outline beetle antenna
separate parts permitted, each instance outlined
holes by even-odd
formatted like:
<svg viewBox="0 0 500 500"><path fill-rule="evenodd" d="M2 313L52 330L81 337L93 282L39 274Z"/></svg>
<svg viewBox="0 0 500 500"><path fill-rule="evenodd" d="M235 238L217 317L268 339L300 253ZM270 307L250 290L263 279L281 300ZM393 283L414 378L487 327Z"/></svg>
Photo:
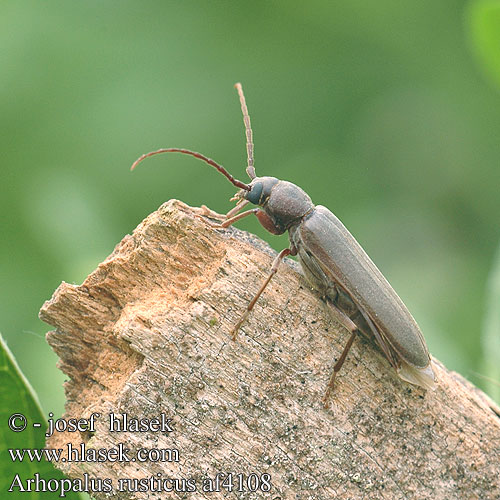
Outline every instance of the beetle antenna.
<svg viewBox="0 0 500 500"><path fill-rule="evenodd" d="M153 151L142 155L132 164L131 169L132 170L141 162L148 157L163 153L176 152L190 155L194 157L204 161L210 165L214 167L221 173L235 186L244 190L248 191L252 190L250 186L234 178L224 167L213 160L200 153L185 149L179 148L163 148L156 151Z"/></svg>
<svg viewBox="0 0 500 500"><path fill-rule="evenodd" d="M247 107L246 102L241 83L236 83L235 86L239 95L245 130L247 142L246 144L247 152L247 166L246 171L250 178L253 179L256 177L256 174L254 166L254 151L253 136L250 119Z"/></svg>

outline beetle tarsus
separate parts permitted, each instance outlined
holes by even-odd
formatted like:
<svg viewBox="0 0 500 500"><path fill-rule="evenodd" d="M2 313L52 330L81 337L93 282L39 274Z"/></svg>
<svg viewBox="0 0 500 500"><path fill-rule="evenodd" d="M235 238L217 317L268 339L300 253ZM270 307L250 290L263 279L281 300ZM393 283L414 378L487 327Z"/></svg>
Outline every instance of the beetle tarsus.
<svg viewBox="0 0 500 500"><path fill-rule="evenodd" d="M236 342L237 335L239 330L241 326L245 321L249 314L251 310L252 309L247 309L240 319L231 331L232 340Z"/></svg>
<svg viewBox="0 0 500 500"><path fill-rule="evenodd" d="M224 226L219 222L214 222L207 218L207 216L200 216L202 215L198 216L201 219L203 219L204 223L210 227L216 229L224 229Z"/></svg>
<svg viewBox="0 0 500 500"><path fill-rule="evenodd" d="M207 217L213 219L222 221L228 218L227 215L223 214L219 214L219 213L212 210L208 207L206 205L202 205L199 210L201 216Z"/></svg>
<svg viewBox="0 0 500 500"><path fill-rule="evenodd" d="M335 384L335 380L337 372L334 370L331 375L330 379L328 383L327 388L323 397L322 400L325 409L329 408L328 407L328 401L332 392L333 392Z"/></svg>

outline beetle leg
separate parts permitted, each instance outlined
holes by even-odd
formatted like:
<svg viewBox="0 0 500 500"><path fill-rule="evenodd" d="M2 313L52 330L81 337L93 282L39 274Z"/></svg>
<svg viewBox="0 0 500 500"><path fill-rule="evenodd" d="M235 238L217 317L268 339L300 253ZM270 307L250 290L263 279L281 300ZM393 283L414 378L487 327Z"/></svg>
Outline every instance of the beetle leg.
<svg viewBox="0 0 500 500"><path fill-rule="evenodd" d="M349 339L343 350L341 355L335 364L327 386L327 388L322 400L326 409L328 400L328 399L334 388L336 376L342 367L356 335L359 331L357 326L346 314L339 309L331 302L327 300L327 304L331 307L331 312L334 318L344 326L348 330L352 333Z"/></svg>
<svg viewBox="0 0 500 500"><path fill-rule="evenodd" d="M229 227L229 226L243 218L253 214L257 214L260 210L260 208L255 208L248 210L239 214L229 218L220 224L220 227L225 228Z"/></svg>
<svg viewBox="0 0 500 500"><path fill-rule="evenodd" d="M220 214L212 210L205 205L202 205L198 211L200 212L195 215L199 216L206 217L220 221L224 221L231 218L237 214L240 210L250 202L247 200L241 200L235 207L225 214ZM210 225L214 226L215 224L209 222Z"/></svg>
<svg viewBox="0 0 500 500"><path fill-rule="evenodd" d="M325 408L329 407L328 406L328 399L330 395L334 388L335 384L336 375L343 365L349 351L353 343L355 337L358 331L353 331L340 357L334 366L333 371L328 384L327 389L324 395L322 400Z"/></svg>
<svg viewBox="0 0 500 500"><path fill-rule="evenodd" d="M224 214L220 214L212 210L205 205L202 205L199 210L199 213L195 214L198 216L208 217L212 219L220 220L224 220L228 217Z"/></svg>
<svg viewBox="0 0 500 500"><path fill-rule="evenodd" d="M211 227L220 229L229 227L229 226L243 218L253 214L257 214L260 210L260 208L254 208L241 213L232 217L226 219L220 223L215 223L205 220L205 223Z"/></svg>
<svg viewBox="0 0 500 500"><path fill-rule="evenodd" d="M274 260L269 274L264 282L256 294L250 302L247 307L247 309L235 326L233 327L232 332L232 339L236 340L238 330L246 319L253 308L256 302L262 293L269 283L271 279L277 271L279 266L283 259L285 257L289 255L296 255L297 251L292 245L292 248L286 248L282 250Z"/></svg>
<svg viewBox="0 0 500 500"><path fill-rule="evenodd" d="M242 200L225 216L229 217L221 223L217 224L206 221L211 227L220 228L226 228L245 217L255 214L263 226L269 231L275 234L282 234L282 231L275 227L273 222L265 212L259 208L254 208L233 216L230 216L236 213L249 202L246 200ZM245 312L232 330L232 339L236 340L238 330L246 319L260 296L269 283L272 277L277 272L278 268L284 257L289 255L296 256L298 251L296 247L292 243L291 248L283 249L274 260L269 274L260 288L248 305Z"/></svg>
<svg viewBox="0 0 500 500"><path fill-rule="evenodd" d="M226 220L234 216L244 207L251 202L247 201L249 200L244 199L237 203L235 207L228 212L225 216Z"/></svg>

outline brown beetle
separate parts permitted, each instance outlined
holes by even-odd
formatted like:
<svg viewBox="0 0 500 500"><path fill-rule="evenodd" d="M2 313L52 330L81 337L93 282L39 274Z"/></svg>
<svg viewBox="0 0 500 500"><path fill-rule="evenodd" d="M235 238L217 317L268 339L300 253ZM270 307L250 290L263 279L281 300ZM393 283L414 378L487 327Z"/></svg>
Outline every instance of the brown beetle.
<svg viewBox="0 0 500 500"><path fill-rule="evenodd" d="M217 227L227 227L246 216L255 214L264 228L273 234L289 233L290 246L280 252L274 261L269 275L248 306L246 311L233 329L233 338L283 260L286 255L297 256L307 278L313 287L318 290L335 318L350 331L351 335L339 359L335 364L323 401L326 402L330 393L333 389L336 375L342 366L357 333L361 332L369 337L373 336L386 357L401 379L427 389L434 388L435 380L431 359L423 336L416 322L400 298L357 241L334 214L323 206L315 206L308 195L295 184L272 177L257 177L255 173L251 124L241 84L237 83L236 87L240 98L247 140L247 173L252 181L248 184L238 181L220 165L202 154L185 149L167 148L144 154L132 165L132 169L146 157L167 152L178 152L191 155L204 161L218 170L234 185L240 189L233 198L239 201L235 207L225 215L225 220ZM249 203L259 207L239 213Z"/></svg>

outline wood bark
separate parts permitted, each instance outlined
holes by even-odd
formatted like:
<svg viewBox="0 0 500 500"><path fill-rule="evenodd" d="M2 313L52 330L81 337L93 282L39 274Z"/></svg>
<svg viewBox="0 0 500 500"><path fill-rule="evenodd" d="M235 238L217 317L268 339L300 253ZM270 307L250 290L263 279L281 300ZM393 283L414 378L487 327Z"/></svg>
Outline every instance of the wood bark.
<svg viewBox="0 0 500 500"><path fill-rule="evenodd" d="M172 199L144 220L80 286L63 282L39 313L42 319L56 328L46 338L60 358L59 367L68 377L65 388L67 398L65 419L87 417L94 412L101 414L94 432L55 433L47 446L66 449L66 445L110 449L124 442L133 457L138 448L178 450L178 462L172 454L167 462L60 462L56 464L72 478L85 477L110 478L115 488L120 478L185 478L196 483L196 493L114 492L113 498L211 498L331 499L337 498L500 499L500 409L459 374L449 371L436 359L437 389L429 392L401 381L375 345L361 338L357 339L340 374L329 408L324 408L321 401L332 368L350 334L332 320L325 305L303 279L297 263L286 259L233 342L229 333L269 271L275 253L263 242L239 229L214 229L200 216L201 212ZM250 492L246 481L244 492L202 492L203 480L229 473L271 475L271 491ZM109 432L108 414L151 419L163 413L172 420L173 432ZM94 496L108 498L103 492Z"/></svg>

